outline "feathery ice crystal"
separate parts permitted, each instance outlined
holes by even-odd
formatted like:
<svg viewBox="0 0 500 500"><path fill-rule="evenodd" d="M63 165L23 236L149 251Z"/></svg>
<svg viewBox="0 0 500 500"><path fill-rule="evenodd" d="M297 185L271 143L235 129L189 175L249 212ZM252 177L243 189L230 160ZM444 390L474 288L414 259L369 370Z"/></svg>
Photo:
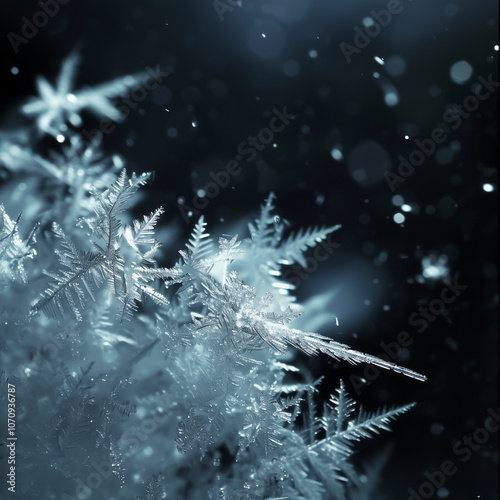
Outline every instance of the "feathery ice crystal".
<svg viewBox="0 0 500 500"><path fill-rule="evenodd" d="M107 100L131 82L116 82L75 94L70 91L78 58L74 55L65 61L55 89L42 79L37 80L41 98L24 106L21 111L36 118L38 133L64 134L64 152L43 159L27 141L28 130L1 136L0 161L8 184L1 190L0 221L0 305L2 380L17 384L20 404L18 411L19 494L23 498L79 498L94 493L96 498L144 498L277 499L368 498L370 483L362 483L351 461L356 442L388 429L389 422L411 408L412 404L370 413L357 410L343 383L319 412L315 401L320 381L303 376L291 357L282 357L289 348L311 355L324 355L351 363L371 363L423 381L423 375L361 352L316 333L302 331L292 325L301 313L281 272L283 265L304 264L304 253L339 227L316 227L285 237L285 226L274 214L274 194L268 197L257 220L249 225L249 238L222 235L215 245L201 216L177 262L170 269L157 264L160 246L154 232L164 208L129 223L128 214L139 188L148 182L149 174L127 176L120 158L105 159L95 145L83 149L77 132L66 125L81 126L80 111L85 107L114 119L114 110ZM7 213L19 205L22 200L31 205L15 220ZM23 194L17 188L22 178Z"/></svg>

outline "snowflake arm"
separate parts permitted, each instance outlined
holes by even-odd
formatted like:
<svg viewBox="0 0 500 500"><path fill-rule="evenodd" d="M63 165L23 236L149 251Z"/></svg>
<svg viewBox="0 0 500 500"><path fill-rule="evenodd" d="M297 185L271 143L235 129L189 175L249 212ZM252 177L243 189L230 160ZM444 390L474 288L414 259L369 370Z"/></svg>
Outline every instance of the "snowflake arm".
<svg viewBox="0 0 500 500"><path fill-rule="evenodd" d="M127 209L131 198L138 188L146 182L150 174L134 175L129 179L124 169L112 187L103 193L98 192L95 188L91 190L94 200L95 219L85 219L96 240L92 241L94 252L85 252L80 250L67 238L62 230L57 224L53 224L54 233L62 240L62 249L57 251L61 265L65 268L57 274L44 272L53 279L42 296L32 309L33 314L41 309L50 317L62 318L64 312L69 310L73 312L77 320L81 322L87 296L96 301L95 291L105 280L111 291L121 303L120 318L122 322L130 317L137 309L144 296L149 297L158 305L165 306L170 302L148 283L154 279L170 277L171 271L146 267L157 265L154 257L159 245L153 237L153 229L163 209L159 209L141 222L135 221L132 228L128 226L121 232L121 222L117 216ZM143 253L138 246L150 246ZM123 244L128 240L130 248Z"/></svg>
<svg viewBox="0 0 500 500"><path fill-rule="evenodd" d="M251 223L248 224L249 230L253 244L257 246L266 246L270 244L275 247L279 240L273 236L275 229L276 219L270 214L274 208L273 201L276 197L272 191L263 206L262 204L260 218L255 221L255 225Z"/></svg>
<svg viewBox="0 0 500 500"><path fill-rule="evenodd" d="M333 341L327 337L314 333L307 333L272 322L272 323L266 321L256 324L255 330L264 341L280 352L284 352L287 344L291 345L309 355L315 355L321 352L335 359L347 361L352 364L365 363L372 364L381 368L393 371L421 381L427 380L427 377L416 372L380 358L351 349L349 346Z"/></svg>
<svg viewBox="0 0 500 500"><path fill-rule="evenodd" d="M193 231L189 240L186 246L188 251L180 250L179 252L183 259L185 265L197 267L202 263L202 261L210 256L212 252L212 241L209 237L210 235L204 231L207 224L204 220L204 216L201 216Z"/></svg>
<svg viewBox="0 0 500 500"><path fill-rule="evenodd" d="M163 207L159 207L156 211L151 213L150 216L144 216L142 222L136 221L133 222L133 227L127 227L124 234L128 244L138 252L138 245L153 245L157 242L154 237L154 230L159 218L164 212Z"/></svg>
<svg viewBox="0 0 500 500"><path fill-rule="evenodd" d="M55 137L64 131L65 120L76 126L80 126L82 122L80 115L81 111L85 109L99 116L105 116L114 121L120 121L121 113L113 105L110 99L125 95L129 89L139 84L142 74L130 75L116 79L92 88L83 89L77 92L73 92L73 88L77 67L80 61L78 53L72 53L62 64L61 71L53 87L44 77L37 78L36 83L39 96L22 106L21 110L23 114L35 117L38 129Z"/></svg>
<svg viewBox="0 0 500 500"><path fill-rule="evenodd" d="M280 245L278 253L279 257L278 263L286 265L290 265L296 262L305 268L307 264L304 253L308 248L312 248L326 239L327 239L328 235L342 227L340 225L329 227L316 227L305 230L301 230L295 235L293 234L288 237L287 241Z"/></svg>
<svg viewBox="0 0 500 500"><path fill-rule="evenodd" d="M38 226L38 224L34 227L27 239L24 241L19 237L18 226L21 216L20 214L14 222L8 215L2 205L0 205L0 282L4 279L18 281L25 283L27 282L27 275L24 266L24 261L29 258L33 259L37 252L32 246L36 241L35 237Z"/></svg>
<svg viewBox="0 0 500 500"><path fill-rule="evenodd" d="M46 272L44 273L53 279L39 301L32 307L32 313L43 309L47 316L62 319L64 312L69 310L73 312L78 320L82 319L80 310L84 308L86 293L95 301L94 291L104 279L106 262L102 255L79 251L67 237L58 225L54 222L53 230L57 237L62 240L62 250L57 252L61 263L66 269L57 274Z"/></svg>

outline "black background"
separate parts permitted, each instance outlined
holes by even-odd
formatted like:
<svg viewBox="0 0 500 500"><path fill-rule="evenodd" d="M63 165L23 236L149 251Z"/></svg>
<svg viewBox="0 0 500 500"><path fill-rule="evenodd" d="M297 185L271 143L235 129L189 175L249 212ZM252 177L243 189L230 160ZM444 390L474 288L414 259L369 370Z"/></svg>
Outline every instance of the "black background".
<svg viewBox="0 0 500 500"><path fill-rule="evenodd" d="M391 440L394 445L379 488L384 498L408 498L407 488L417 487L448 458L458 464L458 472L446 480L447 498L497 498L498 434L494 434L465 464L452 451L454 443L483 425L489 408L498 410L497 343L497 91L452 134L443 146L458 149L445 165L433 155L391 194L377 158L367 155L356 161L351 151L370 141L377 143L392 172L396 172L398 154L406 157L414 147L413 138L428 138L450 104L464 102L479 75L498 81L498 18L496 2L420 0L402 2L403 10L348 64L338 44L353 43L354 30L371 11L387 8L387 1L247 1L220 20L211 1L69 1L16 55L6 37L10 31L20 35L23 15L30 19L40 8L35 1L3 1L1 9L1 130L8 130L24 122L17 109L35 91L34 78L41 74L53 82L66 55L77 46L83 55L76 86L92 85L158 65L171 76L103 140L105 151L124 155L129 170L156 172L138 211L143 214L161 204L166 210L163 223L177 225L178 240L165 243L165 264L171 264L192 226L185 224L176 202L180 196L191 202L194 192L210 180L207 172L219 170L237 154L238 144L268 125L270 110L285 107L298 117L276 137L276 149L268 145L252 163L243 162L243 172L202 211L214 234L241 231L240 218L257 215L259 205L272 189L276 194L278 211L295 229L318 224L343 224L332 239L340 244L334 255L303 281L297 292L301 302L319 292L333 291L326 311L339 318L338 328L333 321L321 331L364 352L380 354L380 342L393 342L401 330L409 331L414 342L397 362L429 376L423 384L393 373L384 373L360 392L359 400L370 409L416 401L419 405L395 424L393 434L383 436L364 449L361 458L371 458ZM410 315L442 293L443 280L416 279L422 272L422 258L433 253L448 256L449 277L468 287L422 334L407 322ZM317 358L307 362L314 375L325 374L324 393L332 391L341 376L348 384L350 374L364 375L364 366L350 367ZM374 58L399 56L406 62L406 71L400 77L389 76ZM421 208L406 214L404 224L394 223L393 193ZM471 79L459 85L450 78L450 66L463 59L473 67ZM387 106L379 81L389 80L399 92L399 105ZM352 176L352 162L368 171L371 184L357 182ZM267 58L251 49L252 44L265 50L275 47L280 35L284 44ZM286 76L282 66L292 59L301 67L297 76ZM335 144L342 148L343 161L335 161L330 153ZM88 130L98 125L97 119L88 115L85 125ZM496 187L492 194L482 190L486 181ZM170 139L166 130L176 127L178 136ZM440 88L439 96L431 96L432 86ZM453 200L451 211L444 210L449 197Z"/></svg>

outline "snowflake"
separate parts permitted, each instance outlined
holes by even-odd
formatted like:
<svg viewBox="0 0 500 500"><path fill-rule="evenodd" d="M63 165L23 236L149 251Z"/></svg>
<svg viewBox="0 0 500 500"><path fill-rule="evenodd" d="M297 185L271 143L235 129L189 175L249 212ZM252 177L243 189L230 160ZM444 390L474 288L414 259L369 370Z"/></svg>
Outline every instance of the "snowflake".
<svg viewBox="0 0 500 500"><path fill-rule="evenodd" d="M120 113L114 106L111 99L125 94L128 89L138 85L141 74L124 76L94 87L81 89L78 93L73 91L77 67L80 61L80 55L74 52L63 61L60 73L53 87L44 77L38 77L36 81L39 97L33 99L22 107L20 111L29 116L35 116L38 129L51 135L57 137L67 130L66 120L70 122L73 126L78 127L82 125L81 111L86 109L98 116L104 116L114 121L118 121L122 118Z"/></svg>

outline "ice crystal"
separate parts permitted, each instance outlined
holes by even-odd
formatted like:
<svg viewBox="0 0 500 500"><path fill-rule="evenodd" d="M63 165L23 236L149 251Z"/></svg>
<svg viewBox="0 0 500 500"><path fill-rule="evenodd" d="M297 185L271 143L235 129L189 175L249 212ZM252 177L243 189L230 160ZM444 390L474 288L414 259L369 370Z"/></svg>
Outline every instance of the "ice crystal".
<svg viewBox="0 0 500 500"><path fill-rule="evenodd" d="M339 225L315 227L289 234L289 223L275 212L275 194L269 194L256 221L248 224L249 234L211 236L203 216L197 221L177 261L162 268L158 226L164 211L162 207L134 220L129 213L139 190L150 178L150 174L127 174L119 157L104 158L97 143L82 148L83 140L66 123L79 126L83 108L114 119L119 117L109 100L136 81L123 78L96 88L72 93L78 55L67 58L54 88L45 79L38 79L40 98L22 107L25 114L36 119L34 128L52 134L66 133L64 147L44 155L29 143L29 132L1 135L0 158L10 183L22 182L23 190L3 189L0 210L1 361L7 377L23 389L18 456L24 457L18 471L26 479L18 489L22 497L75 498L93 491L85 479L100 475L95 498L186 499L365 499L369 493L352 461L356 443L388 429L390 422L410 409L412 405L372 412L358 411L343 382L320 411L319 392L323 379L311 380L295 353L326 357L350 363L368 363L424 381L425 377L414 371L355 350L315 330L293 298L293 285L286 280L282 270L289 265L307 265L307 251L326 242ZM19 192L25 193L32 206L14 220L6 212L19 203Z"/></svg>
<svg viewBox="0 0 500 500"><path fill-rule="evenodd" d="M9 216L2 205L0 205L0 284L4 281L14 280L27 283L27 274L24 265L25 259L33 259L37 252L34 248L36 231L38 226L35 226L27 238L23 241L19 235L18 226L21 218L20 214L14 222Z"/></svg>
<svg viewBox="0 0 500 500"><path fill-rule="evenodd" d="M167 498L167 493L166 493L162 484L165 480L162 474L155 474L148 480L146 488L146 496L137 497L138 500L162 500Z"/></svg>
<svg viewBox="0 0 500 500"><path fill-rule="evenodd" d="M259 276L260 280L256 284L258 292L266 290L271 286L279 293L283 303L293 301L294 297L289 293L295 289L294 285L282 279L282 266L297 263L306 267L305 252L309 249L328 238L330 234L339 229L340 225L328 227L317 227L301 230L296 234L291 234L287 239L283 238L288 223L279 217L273 214L275 195L271 193L261 208L260 217L253 223L248 223L250 238L246 240L245 262L241 269L242 279L247 279L251 276Z"/></svg>
<svg viewBox="0 0 500 500"><path fill-rule="evenodd" d="M51 284L34 307L33 311L43 310L51 317L63 317L64 310L71 310L77 319L81 320L87 296L96 301L96 288L106 281L110 289L122 304L120 315L122 320L129 318L145 294L159 304L168 305L167 299L148 284L156 278L158 272L148 267L155 264L155 254L159 247L159 243L151 237L153 228L164 209L158 209L149 216L145 216L142 222L135 221L132 228L127 227L122 231L118 215L125 211L132 196L140 185L144 184L148 177L147 173L138 177L134 175L130 180L124 170L108 192L101 193L93 188L95 218L85 220L96 240L92 240L93 251L83 251L78 249L57 224L53 223L53 231L57 237L61 239L62 249L57 252L61 265L66 268L57 274L46 271L47 275L52 278ZM127 263L127 256L122 248L122 240L126 241L132 252L132 260Z"/></svg>
<svg viewBox="0 0 500 500"><path fill-rule="evenodd" d="M22 113L30 117L36 117L36 123L39 130L56 137L67 130L66 125L67 121L77 128L83 123L80 114L82 110L87 109L98 116L104 116L118 122L121 117L120 112L111 104L111 99L122 95L129 89L139 83L138 76L125 76L97 86L92 88L83 89L77 92L73 90L76 74L76 70L81 59L77 52L72 52L62 64L61 70L54 87L44 77L38 77L36 83L39 96L32 99L21 108Z"/></svg>

